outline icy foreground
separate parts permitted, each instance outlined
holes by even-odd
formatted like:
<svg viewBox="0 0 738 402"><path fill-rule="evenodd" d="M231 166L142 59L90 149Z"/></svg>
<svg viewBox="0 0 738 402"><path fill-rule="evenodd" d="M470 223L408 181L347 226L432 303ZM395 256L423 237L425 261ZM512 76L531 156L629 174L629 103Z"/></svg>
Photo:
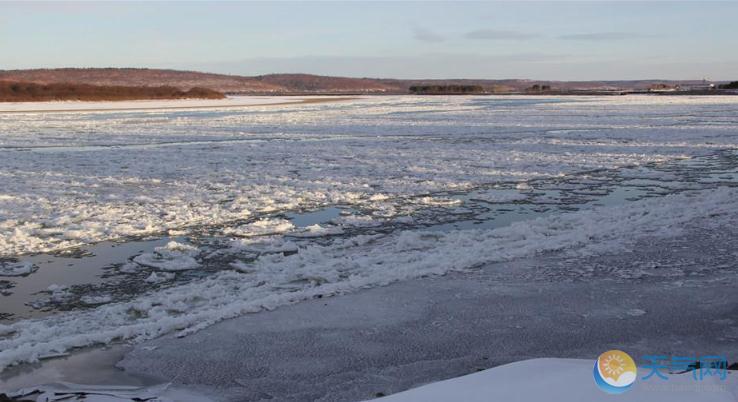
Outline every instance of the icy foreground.
<svg viewBox="0 0 738 402"><path fill-rule="evenodd" d="M118 340L142 341L172 332L185 336L225 319L324 296L340 294L419 277L466 271L488 264L559 251L577 258L628 249L639 236L667 237L678 235L683 225L695 219L736 219L737 188L716 185L614 206L594 207L522 221L494 229L432 231L410 226L417 216L429 210L463 214L464 201L438 191L466 191L503 182L514 183L515 194L486 189L477 196L485 202L517 202L534 190L531 179L556 177L594 169L611 169L713 153L737 147L738 100L731 98L644 97L610 98L434 98L391 97L356 100L344 103L227 110L0 115L0 257L11 257L107 240L173 233L183 237L196 234L229 239L231 247L211 253L229 257L220 270L196 276L204 268L202 255L213 252L181 239L131 257L120 272L144 272L144 284L161 284L191 270L196 280L157 288L128 300L118 301L106 296L86 295L82 302L91 307L0 326L0 369L79 347ZM278 213L339 205L357 212L334 218L331 224L312 224L299 228ZM7 260L0 271L9 277L34 275L32 266ZM64 299L70 292L62 287L49 288L50 299ZM386 221L394 226L371 232Z"/></svg>
<svg viewBox="0 0 738 402"><path fill-rule="evenodd" d="M96 402L120 402L143 401L170 402L207 402L212 401L209 397L192 392L174 388L166 384L148 387L118 386L89 386L67 383L57 383L20 389L10 393L9 397L19 400L28 400L29 397L38 402L73 401Z"/></svg>
<svg viewBox="0 0 738 402"><path fill-rule="evenodd" d="M186 335L228 318L274 308L312 298L339 294L413 278L471 269L482 264L532 256L538 253L563 250L572 256L585 256L625 249L637 238L645 235L663 237L678 235L683 224L698 218L735 219L738 189L723 188L719 190L686 193L636 202L617 207L603 207L520 222L499 229L454 231L446 234L436 232L404 231L388 236L360 236L337 241L327 246L313 245L288 256L280 254L258 260L247 270L222 271L202 280L153 292L129 302L104 305L92 310L83 310L0 326L0 368L19 362L33 362L43 356L65 352L71 348L126 339L137 341L154 338L172 331Z"/></svg>
<svg viewBox="0 0 738 402"><path fill-rule="evenodd" d="M721 380L716 377L708 377L700 381L694 380L690 373L670 376L669 381L652 380L644 381L638 378L631 391L616 396L610 395L597 388L592 377L593 362L588 360L560 359L534 359L506 365L461 377L434 383L379 399L383 402L443 402L454 401L477 402L500 401L520 402L545 401L559 402L578 401L596 402L601 401L644 402L733 402L738 396L738 383L735 372L730 372L726 380Z"/></svg>

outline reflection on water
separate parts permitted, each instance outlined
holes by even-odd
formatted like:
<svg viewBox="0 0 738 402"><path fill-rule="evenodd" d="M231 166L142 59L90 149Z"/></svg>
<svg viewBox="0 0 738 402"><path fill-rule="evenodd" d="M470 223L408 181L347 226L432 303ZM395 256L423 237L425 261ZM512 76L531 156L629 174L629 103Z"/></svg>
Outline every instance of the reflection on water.
<svg viewBox="0 0 738 402"><path fill-rule="evenodd" d="M8 296L2 297L2 312L13 314L15 320L46 315L44 309L36 309L32 305L50 286L54 285L71 287L77 285L91 285L100 284L106 281L104 274L116 264L124 264L131 256L150 251L166 243L169 239L156 239L143 241L133 241L120 243L112 242L105 242L82 248L72 255L62 255L42 254L20 258L24 262L30 262L40 268L34 273L25 277L12 277L6 279L13 283L12 294Z"/></svg>
<svg viewBox="0 0 738 402"><path fill-rule="evenodd" d="M121 345L116 345L111 347L82 350L64 357L33 364L27 364L9 368L0 373L0 390L11 390L38 385L63 382L81 384L115 384L121 386L147 386L159 383L156 379L139 376L133 376L115 366L123 355L128 351L129 347Z"/></svg>
<svg viewBox="0 0 738 402"><path fill-rule="evenodd" d="M342 209L335 207L329 207L314 211L310 211L298 213L289 213L285 214L290 221L297 227L301 228L313 225L326 223L340 216L342 211Z"/></svg>

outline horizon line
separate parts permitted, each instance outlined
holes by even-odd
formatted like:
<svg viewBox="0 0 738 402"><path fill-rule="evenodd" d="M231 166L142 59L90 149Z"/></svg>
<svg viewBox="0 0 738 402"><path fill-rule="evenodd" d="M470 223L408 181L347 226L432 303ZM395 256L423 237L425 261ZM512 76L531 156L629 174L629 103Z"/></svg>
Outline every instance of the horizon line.
<svg viewBox="0 0 738 402"><path fill-rule="evenodd" d="M730 82L737 79L710 79L706 77L700 78L682 78L678 79L658 78L630 78L622 79L614 78L573 80L526 78L480 78L458 77L434 78L406 78L370 76L332 75L318 74L306 72L291 72L287 73L283 72L250 75L227 73L213 72L204 70L150 67L78 67L66 66L64 67L40 67L5 69L0 69L0 72L38 71L45 70L154 70L206 74L235 77L244 78L254 78L267 76L290 75L303 75L332 78L410 81L440 81L461 80L484 81L522 81L561 82L565 83L582 82L620 82L661 81L673 82L688 81L723 82Z"/></svg>

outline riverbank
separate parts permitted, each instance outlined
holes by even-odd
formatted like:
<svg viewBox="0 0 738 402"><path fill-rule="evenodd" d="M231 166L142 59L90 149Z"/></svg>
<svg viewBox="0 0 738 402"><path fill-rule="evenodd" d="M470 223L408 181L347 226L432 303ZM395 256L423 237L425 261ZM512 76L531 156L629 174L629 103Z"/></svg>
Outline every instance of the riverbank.
<svg viewBox="0 0 738 402"><path fill-rule="evenodd" d="M126 111L196 109L234 108L247 107L318 103L333 102L355 99L355 97L321 96L302 96L292 97L270 96L230 96L224 99L182 99L160 100L110 101L60 101L38 102L0 102L0 114L17 113L83 112Z"/></svg>

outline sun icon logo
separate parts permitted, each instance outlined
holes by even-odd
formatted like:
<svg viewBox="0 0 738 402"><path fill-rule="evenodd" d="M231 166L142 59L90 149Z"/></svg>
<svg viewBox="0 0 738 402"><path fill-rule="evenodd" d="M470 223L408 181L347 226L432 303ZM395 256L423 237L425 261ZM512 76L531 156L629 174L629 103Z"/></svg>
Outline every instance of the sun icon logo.
<svg viewBox="0 0 738 402"><path fill-rule="evenodd" d="M617 350L610 350L600 355L595 363L593 373L596 384L604 391L613 394L618 394L627 391L636 380L637 369L634 361L627 353Z"/></svg>
<svg viewBox="0 0 738 402"><path fill-rule="evenodd" d="M612 353L606 355L602 362L602 366L609 377L617 377L625 371L625 361L621 355Z"/></svg>

